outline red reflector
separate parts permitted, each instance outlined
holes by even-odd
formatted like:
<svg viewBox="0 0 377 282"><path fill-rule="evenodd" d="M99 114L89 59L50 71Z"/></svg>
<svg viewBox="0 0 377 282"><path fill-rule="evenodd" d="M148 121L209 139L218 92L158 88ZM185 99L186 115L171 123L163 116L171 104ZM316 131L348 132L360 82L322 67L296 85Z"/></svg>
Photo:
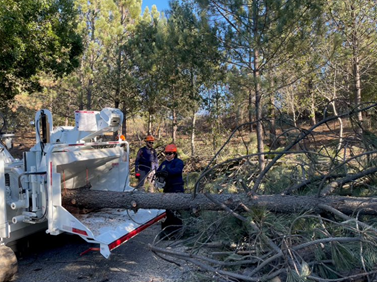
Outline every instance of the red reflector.
<svg viewBox="0 0 377 282"><path fill-rule="evenodd" d="M75 228L72 228L72 232L76 233L81 235L88 236L87 232L86 231Z"/></svg>
<svg viewBox="0 0 377 282"><path fill-rule="evenodd" d="M80 110L76 110L75 113L94 113L94 111L86 111Z"/></svg>
<svg viewBox="0 0 377 282"><path fill-rule="evenodd" d="M92 247L90 248L85 251L81 253L80 252L80 256L82 256L90 252L91 251L100 251L100 248L96 248Z"/></svg>
<svg viewBox="0 0 377 282"><path fill-rule="evenodd" d="M140 226L136 229L132 231L120 238L113 242L108 245L110 251L124 243L148 227L157 222L166 216L166 215L165 211L164 213L155 218Z"/></svg>

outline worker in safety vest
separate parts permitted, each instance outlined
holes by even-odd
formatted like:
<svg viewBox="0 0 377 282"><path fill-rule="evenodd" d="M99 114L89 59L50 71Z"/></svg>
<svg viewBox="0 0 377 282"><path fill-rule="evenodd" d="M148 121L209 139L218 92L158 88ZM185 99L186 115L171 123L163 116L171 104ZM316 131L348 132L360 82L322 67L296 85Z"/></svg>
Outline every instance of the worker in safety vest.
<svg viewBox="0 0 377 282"><path fill-rule="evenodd" d="M135 162L135 177L138 178L138 184L136 188L144 190L144 184L146 179L150 184L153 177L154 172L158 167L158 160L156 151L153 147L155 139L152 135L148 135L145 139L146 144L144 147L140 148L137 154ZM149 187L149 192L153 192L153 186L152 183Z"/></svg>
<svg viewBox="0 0 377 282"><path fill-rule="evenodd" d="M177 148L175 144L170 144L165 147L164 155L165 153L165 159L158 168L156 172L156 177L163 176L165 179L165 185L163 189L163 193L184 193L184 183L182 175L184 166L184 164L182 160L178 158L177 153ZM162 231L159 238L166 239L176 238L182 226L182 221L179 212L171 210L166 210L166 220L162 224Z"/></svg>

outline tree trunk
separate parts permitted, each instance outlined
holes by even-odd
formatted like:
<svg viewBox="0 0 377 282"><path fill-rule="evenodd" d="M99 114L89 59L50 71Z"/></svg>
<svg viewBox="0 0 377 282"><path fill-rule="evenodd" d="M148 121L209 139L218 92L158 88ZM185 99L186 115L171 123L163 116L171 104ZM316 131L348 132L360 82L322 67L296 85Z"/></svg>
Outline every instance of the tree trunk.
<svg viewBox="0 0 377 282"><path fill-rule="evenodd" d="M148 122L147 133L148 135L152 134L152 115L149 110L148 115Z"/></svg>
<svg viewBox="0 0 377 282"><path fill-rule="evenodd" d="M256 123L257 143L258 151L259 155L258 156L259 166L261 171L265 168L265 155L263 154L264 150L264 138L262 120L262 96L260 87L260 75L259 62L260 56L258 48L255 48L253 55L253 63L254 65L253 70L253 74L255 90L255 103L256 119ZM253 31L255 39L259 38L259 32L258 27L259 23L258 12L258 5L257 1L253 1L253 10L254 16L253 20L254 24ZM257 46L259 45L257 41Z"/></svg>
<svg viewBox="0 0 377 282"><path fill-rule="evenodd" d="M338 97L337 96L337 91L336 80L337 74L337 70L335 67L334 73L332 97L333 98L329 99L331 105L333 109L334 115L337 116L338 114L338 113L335 102ZM339 117L338 119L339 125L339 143L337 147L337 150L340 150L343 146L343 130L344 126L343 123L343 119Z"/></svg>
<svg viewBox="0 0 377 282"><path fill-rule="evenodd" d="M269 113L270 123L270 148L273 150L277 149L280 145L280 143L279 139L276 139L277 134L276 129L276 118L275 103L275 99L274 94L271 94L270 99Z"/></svg>
<svg viewBox="0 0 377 282"><path fill-rule="evenodd" d="M267 195L261 195L250 197L245 194L197 194L195 198L191 194L175 193L151 193L129 192L118 192L91 190L87 188L81 188L77 189L70 189L64 192L62 203L68 210L71 207L81 210L96 210L105 208L146 209L160 209L183 210L191 209L204 210L222 210L223 203L229 208L242 211L246 211L253 207L264 208L274 212L287 213L298 213L306 211L311 211L318 212L322 210L318 207L320 204L330 206L346 214L353 214L358 211L361 214L377 215L377 202L370 198L333 196L329 197L299 196Z"/></svg>
<svg viewBox="0 0 377 282"><path fill-rule="evenodd" d="M84 108L84 95L85 89L83 86L79 93L78 98L79 110L83 110ZM84 85L84 79L82 75L80 75L80 81L81 85ZM83 63L82 61L81 63Z"/></svg>
<svg viewBox="0 0 377 282"><path fill-rule="evenodd" d="M360 107L362 99L361 94L361 83L360 64L359 51L359 47L356 18L355 12L355 8L352 4L351 7L351 15L354 22L353 22L352 45L352 53L353 75L354 85L355 97L355 101L356 107ZM360 126L358 128L358 133L361 134L362 132L362 123L363 119L361 110L357 113L357 118Z"/></svg>
<svg viewBox="0 0 377 282"><path fill-rule="evenodd" d="M2 245L0 245L0 281L14 281L15 276L17 272L18 266L17 262L17 258L15 254L12 249L6 246Z"/></svg>
<svg viewBox="0 0 377 282"><path fill-rule="evenodd" d="M315 94L313 88L313 82L311 78L308 85L309 97L311 98L310 103L310 122L311 126L315 125L317 123L316 118Z"/></svg>
<svg viewBox="0 0 377 282"><path fill-rule="evenodd" d="M94 84L94 79L89 77L88 82L86 89L86 108L87 110L91 110L92 104L92 99ZM96 34L95 25L95 17L96 12L92 10L92 15L90 20L91 24L90 31L91 29L91 36L90 43L94 43L95 41L95 32ZM90 73L91 77L95 72L94 62L95 60L95 56L92 52L89 59Z"/></svg>
<svg viewBox="0 0 377 282"><path fill-rule="evenodd" d="M253 116L252 109L253 109L252 105L253 103L252 94L252 90L249 86L248 93L249 91L248 100L248 117L250 125L249 128L250 133L253 132L253 123L252 125Z"/></svg>
<svg viewBox="0 0 377 282"><path fill-rule="evenodd" d="M255 101L257 126L257 131L256 129L257 137L257 141L258 153L260 153L258 156L260 170L263 170L265 166L265 158L264 154L260 154L265 151L264 150L263 130L262 119L262 101L261 97L259 79L260 79L258 70L254 70L255 88L255 93L256 97ZM256 51L255 58L257 61L259 55ZM258 67L256 61L255 63L255 67Z"/></svg>
<svg viewBox="0 0 377 282"><path fill-rule="evenodd" d="M172 111L172 143L176 143L176 139L177 129L178 128L177 123L178 125L177 118L177 114L175 108Z"/></svg>
<svg viewBox="0 0 377 282"><path fill-rule="evenodd" d="M194 156L195 154L195 130L196 118L196 114L197 113L193 112L191 128L191 156Z"/></svg>
<svg viewBox="0 0 377 282"><path fill-rule="evenodd" d="M127 141L127 110L124 102L123 104L123 111L124 117L122 125L122 135L124 135Z"/></svg>

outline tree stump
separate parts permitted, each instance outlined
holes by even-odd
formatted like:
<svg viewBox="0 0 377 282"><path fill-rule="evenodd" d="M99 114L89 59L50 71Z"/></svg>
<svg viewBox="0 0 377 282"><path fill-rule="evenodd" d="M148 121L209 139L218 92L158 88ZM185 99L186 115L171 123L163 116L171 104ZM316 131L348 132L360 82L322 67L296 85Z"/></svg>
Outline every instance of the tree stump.
<svg viewBox="0 0 377 282"><path fill-rule="evenodd" d="M2 245L0 245L0 282L13 281L14 281L18 268L16 255L15 254L12 249L6 246Z"/></svg>

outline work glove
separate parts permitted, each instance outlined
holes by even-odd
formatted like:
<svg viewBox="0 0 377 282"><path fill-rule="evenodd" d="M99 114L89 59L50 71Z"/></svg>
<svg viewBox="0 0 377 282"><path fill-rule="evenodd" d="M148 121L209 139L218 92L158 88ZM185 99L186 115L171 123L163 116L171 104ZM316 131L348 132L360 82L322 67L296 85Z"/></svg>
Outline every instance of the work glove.
<svg viewBox="0 0 377 282"><path fill-rule="evenodd" d="M135 177L138 178L140 178L140 173L136 172L138 173L135 173Z"/></svg>

